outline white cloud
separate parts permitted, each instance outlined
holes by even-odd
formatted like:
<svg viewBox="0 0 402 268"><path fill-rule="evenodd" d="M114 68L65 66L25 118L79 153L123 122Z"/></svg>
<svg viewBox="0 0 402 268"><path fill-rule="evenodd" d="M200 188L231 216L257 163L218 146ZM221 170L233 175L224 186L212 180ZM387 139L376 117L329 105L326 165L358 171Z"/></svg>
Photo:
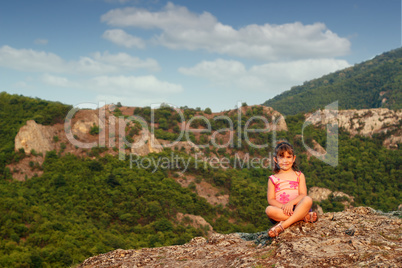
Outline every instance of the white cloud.
<svg viewBox="0 0 402 268"><path fill-rule="evenodd" d="M200 14L190 12L187 8L168 3L161 11L153 12L143 9L132 7L111 10L102 16L101 20L109 25L123 27L136 27L146 29L158 29L163 32L154 38L154 42L172 49L203 50L216 53L246 58L265 60L276 60L285 59L290 60L308 58L328 58L347 54L350 49L350 43L348 39L340 37L326 28L324 23L316 23L309 25L304 25L299 22L277 25L266 24L262 25L248 25L239 29L221 23L211 14L207 12Z"/></svg>
<svg viewBox="0 0 402 268"><path fill-rule="evenodd" d="M93 91L97 94L96 100L111 103L115 103L120 102L124 105L135 106L148 106L154 103L161 103L167 100L166 99L184 91L181 85L162 81L153 76L148 76L98 76L84 83L85 89Z"/></svg>
<svg viewBox="0 0 402 268"><path fill-rule="evenodd" d="M252 91L269 92L273 94L278 94L286 90L295 85L300 84L305 81L320 77L324 75L350 66L345 60L325 59L313 59L284 62L271 63L260 65L256 65L248 69L240 62L218 59L215 61L204 61L190 68L179 68L180 73L190 76L206 78L213 83L228 90L234 88L246 91Z"/></svg>
<svg viewBox="0 0 402 268"><path fill-rule="evenodd" d="M48 74L44 74L41 79L44 83L52 86L61 87L69 87L74 86L68 79L64 77L56 76Z"/></svg>
<svg viewBox="0 0 402 268"><path fill-rule="evenodd" d="M172 94L181 92L183 89L181 85L170 83L165 81L161 81L152 75L135 77L135 76L121 76L100 76L92 78L90 82L92 88L98 91L110 93L111 92L116 92L116 95L124 96L128 96L135 97L135 94L139 93L154 94Z"/></svg>
<svg viewBox="0 0 402 268"><path fill-rule="evenodd" d="M66 64L64 60L55 54L41 51L37 51L30 49L15 49L11 47L7 46L0 47L0 66L9 68L21 71L46 72L60 72L64 71Z"/></svg>
<svg viewBox="0 0 402 268"><path fill-rule="evenodd" d="M30 86L34 84L38 89L49 85L52 89L65 88L82 92L91 92L99 96L110 96L110 100L117 99L120 101L129 100L137 100L131 103L144 103L150 99L154 102L183 91L183 87L179 84L167 82L159 79L152 75L140 76L124 75L125 71L129 72L139 69L146 69L152 71L158 71L160 68L158 62L150 58L143 60L125 53L96 52L87 57L82 57L74 61L67 61L55 54L42 51L37 51L30 49L16 49L8 46L0 47L0 66L21 71L41 73L35 81L35 83L29 82ZM28 85L25 80L14 84L14 87L22 88L26 88Z"/></svg>
<svg viewBox="0 0 402 268"><path fill-rule="evenodd" d="M97 75L122 72L127 71L131 71L139 69L146 69L152 71L159 70L159 66L157 61L153 59L142 60L124 53L111 54L107 52L102 53L98 52L94 53L92 57L82 57L75 61L67 61L55 54L42 51L37 51L30 49L16 49L8 46L0 47L0 66L21 71L34 72L59 73L74 74L88 74Z"/></svg>
<svg viewBox="0 0 402 268"><path fill-rule="evenodd" d="M97 52L93 54L93 58L98 61L112 66L116 66L123 69L133 70L138 69L146 69L152 71L159 71L160 67L157 61L153 59L149 58L142 60L136 57L132 57L125 53L111 54L107 51L103 53Z"/></svg>
<svg viewBox="0 0 402 268"><path fill-rule="evenodd" d="M220 84L226 84L231 81L226 80L230 77L235 77L244 76L247 72L246 68L241 62L230 60L217 59L216 61L203 61L195 66L190 68L179 68L179 72L191 76L195 76L205 78L215 83Z"/></svg>
<svg viewBox="0 0 402 268"><path fill-rule="evenodd" d="M145 42L140 38L131 35L126 33L124 30L118 29L114 29L110 30L106 30L102 36L103 38L108 40L118 45L124 46L125 47L130 48L134 47L142 49L145 48Z"/></svg>

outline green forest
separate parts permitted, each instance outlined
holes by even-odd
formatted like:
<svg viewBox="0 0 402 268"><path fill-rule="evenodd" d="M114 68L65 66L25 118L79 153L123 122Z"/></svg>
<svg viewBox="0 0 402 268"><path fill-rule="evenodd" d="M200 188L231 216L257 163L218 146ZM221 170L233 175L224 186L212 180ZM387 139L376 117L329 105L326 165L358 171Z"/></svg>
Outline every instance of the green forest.
<svg viewBox="0 0 402 268"><path fill-rule="evenodd" d="M41 124L49 125L63 121L66 114L72 107L65 104L1 92L0 99L0 267L73 267L89 257L116 249L133 249L180 244L184 244L196 236L205 236L208 231L208 227L195 228L188 225L190 218L178 223L176 216L178 212L202 216L219 233L266 231L271 225L265 214L267 179L273 170L263 167L240 167L235 165L235 155L240 152L248 154L252 157L268 157L272 151L272 147L258 149L248 145L242 132L234 136L235 143L227 148L215 148L211 146L201 149L205 156L216 156L230 158L230 165L235 168L217 169L207 165L197 165L194 157L174 148L151 154L146 157L157 160L173 154L187 160L190 164L184 175L195 177L195 184L205 181L220 189L220 194L229 194L228 206L212 205L197 195L194 183L186 189L174 180L182 169L146 169L131 165L128 156L124 162L114 155L101 155L102 147L88 150L88 156L78 156L60 151L46 152L44 165L32 167L42 169L44 174L21 182L12 179L12 171L5 165L17 162L26 157L24 151L14 151L14 137L27 120L32 119ZM339 166L333 167L313 157L309 158L301 140L301 131L305 119L303 113L293 111L285 118L289 131L279 131L274 138L271 132L248 133L254 144L271 144L274 139L286 139L294 145L300 170L305 174L308 188L315 186L328 188L333 191L341 191L354 197L354 206L369 206L377 210L388 211L396 210L402 199L401 169L402 157L400 150L389 150L382 146L382 142L390 133L372 137L352 136L343 130L339 130ZM178 137L180 116L168 106L155 110L158 130L155 134L160 139L174 140ZM252 106L237 122L237 114L229 111L223 113L234 122L233 129L244 128L251 117L264 115L262 106ZM310 145L313 139L326 148L326 130L310 126L304 130L304 141ZM342 200L331 198L318 203L325 211L343 211ZM198 115L213 116L208 108L204 110L185 107L183 114L186 121ZM135 108L133 115L137 115L149 122L151 113L150 107ZM190 136L191 141L200 145L209 143L211 137L206 134ZM227 120L211 120L211 129L217 131L228 127ZM138 125L127 130L127 140L139 133ZM192 128L202 127L205 121L193 119ZM263 122L257 120L248 127L258 129L263 127ZM122 114L118 106L114 112L116 116ZM217 142L224 145L224 139L217 136ZM97 128L93 135L100 133Z"/></svg>
<svg viewBox="0 0 402 268"><path fill-rule="evenodd" d="M266 101L263 105L271 107L285 115L310 112L323 107L337 100L339 104L339 109L360 109L377 108L402 109L402 47L382 54L372 59L342 70L329 74L317 79L310 80L299 86L295 86L288 90L271 99Z"/></svg>
<svg viewBox="0 0 402 268"><path fill-rule="evenodd" d="M35 120L38 124L49 125L64 122L65 116L72 107L72 106L63 104L59 102L53 102L47 101L37 98L31 98L20 95L12 95L5 92L0 92L0 176L4 176L4 171L5 165L11 162L17 156L19 155L14 153L14 139L21 127L29 120Z"/></svg>

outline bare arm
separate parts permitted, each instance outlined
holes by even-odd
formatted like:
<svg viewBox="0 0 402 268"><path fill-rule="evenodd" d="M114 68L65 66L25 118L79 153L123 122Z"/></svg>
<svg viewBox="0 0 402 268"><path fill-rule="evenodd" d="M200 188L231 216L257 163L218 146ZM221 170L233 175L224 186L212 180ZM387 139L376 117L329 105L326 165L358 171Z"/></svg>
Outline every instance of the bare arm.
<svg viewBox="0 0 402 268"><path fill-rule="evenodd" d="M275 197L275 186L270 178L268 182L267 198L269 205L274 206L280 208L282 208L283 204L276 200Z"/></svg>

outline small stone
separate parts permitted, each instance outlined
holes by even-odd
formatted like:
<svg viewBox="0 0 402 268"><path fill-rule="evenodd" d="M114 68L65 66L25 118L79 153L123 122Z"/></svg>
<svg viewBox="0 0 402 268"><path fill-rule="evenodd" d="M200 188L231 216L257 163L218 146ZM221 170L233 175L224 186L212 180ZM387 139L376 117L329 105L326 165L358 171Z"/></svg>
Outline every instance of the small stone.
<svg viewBox="0 0 402 268"><path fill-rule="evenodd" d="M355 233L355 228L353 224L350 228L345 231L345 235L346 234L350 236L353 236Z"/></svg>

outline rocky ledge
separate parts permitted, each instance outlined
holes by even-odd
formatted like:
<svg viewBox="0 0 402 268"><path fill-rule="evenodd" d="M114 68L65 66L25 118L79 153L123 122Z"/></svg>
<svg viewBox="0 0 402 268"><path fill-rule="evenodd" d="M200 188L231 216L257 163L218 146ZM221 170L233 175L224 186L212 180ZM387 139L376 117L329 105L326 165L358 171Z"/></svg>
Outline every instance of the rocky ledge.
<svg viewBox="0 0 402 268"><path fill-rule="evenodd" d="M402 221L399 211L394 217L392 213L385 214L366 207L359 207L339 212L320 215L319 221L313 224L309 223L299 222L286 229L278 238L272 239L267 236L266 232L252 234L238 233L226 235L215 233L207 239L198 236L185 245L154 248L145 248L137 250L124 250L120 249L88 259L78 266L82 268L97 267L206 267L360 267L399 267L402 262Z"/></svg>

